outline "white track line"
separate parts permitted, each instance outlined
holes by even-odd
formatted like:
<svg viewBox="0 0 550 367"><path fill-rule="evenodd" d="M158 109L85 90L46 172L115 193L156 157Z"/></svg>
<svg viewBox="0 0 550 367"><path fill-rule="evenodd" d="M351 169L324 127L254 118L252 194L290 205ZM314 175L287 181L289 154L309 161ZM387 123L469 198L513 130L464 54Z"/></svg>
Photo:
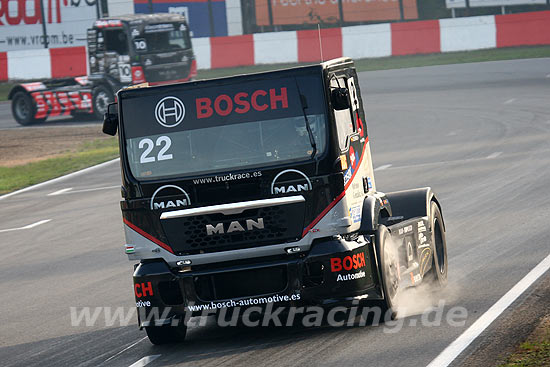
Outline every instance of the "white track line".
<svg viewBox="0 0 550 367"><path fill-rule="evenodd" d="M49 194L46 195L48 196L56 196L67 192L68 191L72 190L72 188L66 188L64 189L63 189L53 192Z"/></svg>
<svg viewBox="0 0 550 367"><path fill-rule="evenodd" d="M60 182L73 177L104 167L110 164L119 160L119 157L110 161L105 162L94 166L83 169L60 177L34 185L0 196L0 200L2 200L15 195L21 193L34 189L42 187L49 184Z"/></svg>
<svg viewBox="0 0 550 367"><path fill-rule="evenodd" d="M50 219L46 219L48 220L42 220L26 226L15 228L6 229L0 230L0 233L14 231L22 230L26 229L30 229L49 222L52 220Z"/></svg>
<svg viewBox="0 0 550 367"><path fill-rule="evenodd" d="M131 367L141 367L146 366L146 365L160 357L162 355L158 354L160 355L155 355L147 356L141 359L130 366Z"/></svg>
<svg viewBox="0 0 550 367"><path fill-rule="evenodd" d="M71 188L63 189L49 194L46 196L55 196L65 194L73 194L77 193L90 192L103 190L110 189L120 188L120 185L113 185L115 186L110 186L94 188L75 190Z"/></svg>
<svg viewBox="0 0 550 367"><path fill-rule="evenodd" d="M496 158L502 154L502 152L495 152L486 157L486 159L492 159Z"/></svg>
<svg viewBox="0 0 550 367"><path fill-rule="evenodd" d="M393 165L391 164L387 164L376 168L376 169L373 170L376 171L384 170L391 167Z"/></svg>
<svg viewBox="0 0 550 367"><path fill-rule="evenodd" d="M127 347L120 351L103 362L104 363L105 363L113 359L126 351L130 349L142 341L148 338L145 336Z"/></svg>
<svg viewBox="0 0 550 367"><path fill-rule="evenodd" d="M451 364L473 341L527 289L550 268L550 254L545 258L511 289L477 320L463 333L432 361L427 367L445 367Z"/></svg>
<svg viewBox="0 0 550 367"><path fill-rule="evenodd" d="M503 103L504 104L508 104L512 103L516 101L516 98L512 98L508 100Z"/></svg>

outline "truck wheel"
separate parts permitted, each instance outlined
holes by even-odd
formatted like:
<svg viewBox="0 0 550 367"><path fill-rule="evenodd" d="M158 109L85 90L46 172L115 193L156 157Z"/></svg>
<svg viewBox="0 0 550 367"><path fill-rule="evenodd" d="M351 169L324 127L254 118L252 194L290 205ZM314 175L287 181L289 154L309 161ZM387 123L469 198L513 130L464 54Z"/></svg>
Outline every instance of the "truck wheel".
<svg viewBox="0 0 550 367"><path fill-rule="evenodd" d="M146 332L149 339L152 344L159 345L167 344L172 343L180 343L185 340L187 327L183 324L176 326L167 325L159 326L151 326L145 327Z"/></svg>
<svg viewBox="0 0 550 367"><path fill-rule="evenodd" d="M380 282L384 293L384 299L382 303L382 310L383 316L389 313L391 318L395 318L396 297L399 286L399 264L397 256L397 248L393 248L392 245L391 236L386 226L380 225L376 233L375 240L376 250L378 257L381 276Z"/></svg>
<svg viewBox="0 0 550 367"><path fill-rule="evenodd" d="M446 242L445 231L443 224L442 216L438 206L435 202L431 202L431 212L432 240L433 247L432 268L426 273L426 278L430 283L438 288L441 288L445 286L447 282L447 278L448 264Z"/></svg>
<svg viewBox="0 0 550 367"><path fill-rule="evenodd" d="M35 112L35 108L32 101L31 97L28 93L19 91L15 94L12 100L12 113L16 121L21 125L30 125L38 121L34 118Z"/></svg>
<svg viewBox="0 0 550 367"><path fill-rule="evenodd" d="M104 115L107 111L109 103L114 102L114 96L112 91L107 87L103 85L100 85L93 89L92 96L92 100L94 112L94 115L97 120L103 120Z"/></svg>

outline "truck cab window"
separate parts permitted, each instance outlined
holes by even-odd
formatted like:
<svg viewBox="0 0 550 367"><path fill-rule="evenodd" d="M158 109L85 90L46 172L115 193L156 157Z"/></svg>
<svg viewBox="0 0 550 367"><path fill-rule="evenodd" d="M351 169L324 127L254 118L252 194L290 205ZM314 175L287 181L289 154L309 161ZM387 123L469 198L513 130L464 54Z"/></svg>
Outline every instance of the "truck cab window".
<svg viewBox="0 0 550 367"><path fill-rule="evenodd" d="M347 138L355 131L355 127L353 121L351 117L351 111L349 108L344 110L333 110L334 115L336 123L339 146L340 150L345 150L347 143ZM345 78L341 77L335 77L331 79L331 87L336 88L340 87L345 88L347 87Z"/></svg>
<svg viewBox="0 0 550 367"><path fill-rule="evenodd" d="M104 37L105 51L117 52L120 55L128 55L128 43L126 35L122 29L115 30L104 30Z"/></svg>

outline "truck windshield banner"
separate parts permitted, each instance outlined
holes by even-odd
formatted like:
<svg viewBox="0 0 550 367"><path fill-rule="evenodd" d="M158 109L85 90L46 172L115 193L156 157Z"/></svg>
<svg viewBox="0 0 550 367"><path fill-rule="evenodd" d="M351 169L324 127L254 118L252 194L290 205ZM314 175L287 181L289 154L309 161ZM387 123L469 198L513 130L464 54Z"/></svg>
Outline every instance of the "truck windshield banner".
<svg viewBox="0 0 550 367"><path fill-rule="evenodd" d="M316 153L321 155L325 148L327 138L323 91L320 77L297 77L221 85L189 88L184 84L162 89L152 88L120 93L121 116L125 137L125 147L132 172L136 178L154 178L176 176L194 176L219 172L234 172L253 167L262 167L284 162L310 159L314 151L307 125L309 124L316 147Z"/></svg>
<svg viewBox="0 0 550 367"><path fill-rule="evenodd" d="M184 86L167 89L162 94L156 90L148 92L142 90L140 96L121 97L123 123L126 138L129 138L182 131L208 128L212 127L256 121L274 120L294 116L304 116L300 94L304 95L308 114L323 113L323 95L318 92L323 90L319 79L302 77L297 79L275 79L267 81L256 81L239 84L224 85L212 87L188 89Z"/></svg>

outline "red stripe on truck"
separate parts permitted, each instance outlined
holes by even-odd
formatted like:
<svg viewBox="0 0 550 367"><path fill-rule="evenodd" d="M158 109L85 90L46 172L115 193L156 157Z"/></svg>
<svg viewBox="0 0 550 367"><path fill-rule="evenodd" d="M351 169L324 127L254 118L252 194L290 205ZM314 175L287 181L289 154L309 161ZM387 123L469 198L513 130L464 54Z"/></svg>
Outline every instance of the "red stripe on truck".
<svg viewBox="0 0 550 367"><path fill-rule="evenodd" d="M360 158L356 168L351 177L345 186L343 191L318 215L304 230L302 234L302 238L329 212L345 195L346 191L352 183L353 180L361 165L365 152L367 148L367 144L369 140L367 135Z"/></svg>
<svg viewBox="0 0 550 367"><path fill-rule="evenodd" d="M132 229L144 237L158 245L171 253L174 253L173 249L168 245L144 231L124 218L123 217L123 222L127 225Z"/></svg>
<svg viewBox="0 0 550 367"><path fill-rule="evenodd" d="M307 30L297 31L298 55L298 62L317 62L321 61L320 43L322 44L323 58L325 61L335 58L341 57L343 52L342 41L342 32L341 28L329 28L325 29L321 29L321 39L319 39L319 34L318 30Z"/></svg>
<svg viewBox="0 0 550 367"><path fill-rule="evenodd" d="M391 23L392 51L392 55L424 54L431 53L441 53L439 20L430 20L428 21L423 21L399 23Z"/></svg>
<svg viewBox="0 0 550 367"><path fill-rule="evenodd" d="M523 13L503 15L496 15L495 17L497 40L497 48L526 45L539 45L550 44L550 11L541 11L537 12Z"/></svg>
<svg viewBox="0 0 550 367"><path fill-rule="evenodd" d="M51 77L54 78L76 76L86 75L87 72L86 67L86 48L82 46L78 47L56 48L50 49L51 69Z"/></svg>
<svg viewBox="0 0 550 367"><path fill-rule="evenodd" d="M7 52L0 52L0 81L4 81L8 80L8 76L7 57Z"/></svg>

